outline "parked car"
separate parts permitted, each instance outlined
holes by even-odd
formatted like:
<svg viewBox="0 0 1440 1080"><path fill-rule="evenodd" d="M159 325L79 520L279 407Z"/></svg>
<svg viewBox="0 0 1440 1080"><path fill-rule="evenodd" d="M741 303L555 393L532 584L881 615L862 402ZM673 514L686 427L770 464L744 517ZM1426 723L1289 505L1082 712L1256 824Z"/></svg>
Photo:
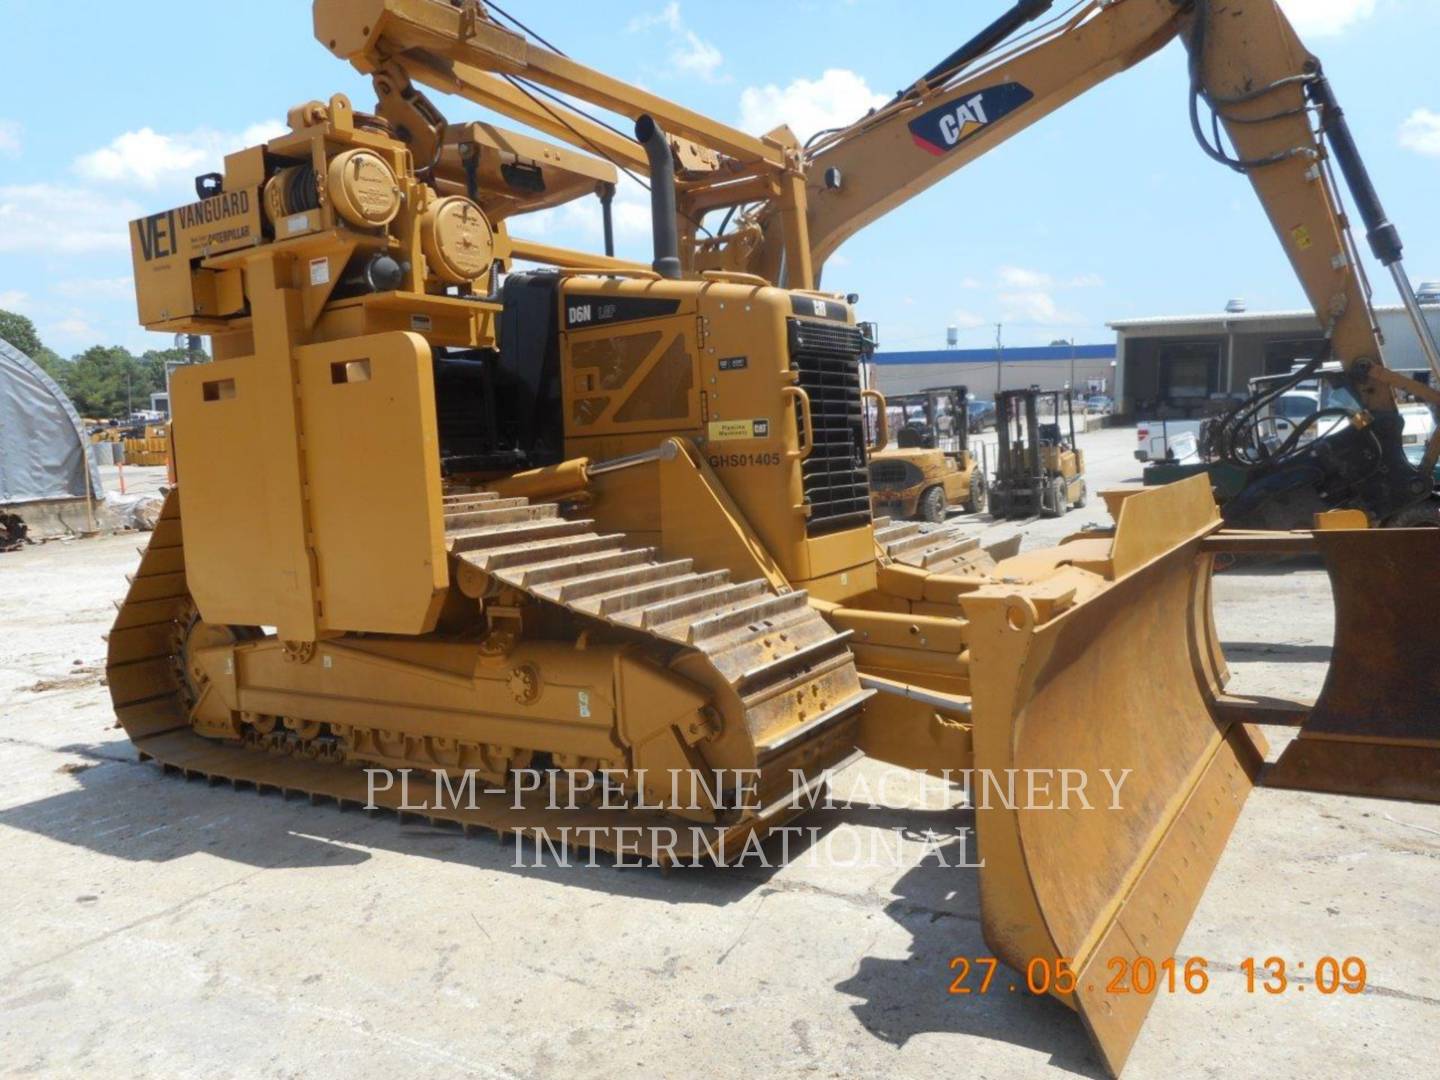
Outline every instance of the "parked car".
<svg viewBox="0 0 1440 1080"><path fill-rule="evenodd" d="M1269 439L1282 441L1291 434L1295 426L1302 424L1322 408L1340 408L1359 412L1360 406L1348 389L1341 387L1326 387L1323 391L1300 389L1290 391L1280 397L1271 408L1270 414L1262 423L1262 433ZM1435 418L1428 404L1408 403L1398 406L1403 422L1403 442L1405 446L1425 446L1435 429ZM1320 420L1305 430L1298 441L1298 445L1304 445L1341 429L1348 421L1339 415Z"/></svg>
<svg viewBox="0 0 1440 1080"><path fill-rule="evenodd" d="M1280 396L1259 419L1258 433L1264 442L1277 446L1290 437L1296 427L1301 425L1322 408L1334 407L1358 410L1359 406L1344 387L1328 388L1324 396L1319 389L1294 389ZM1318 437L1330 435L1347 423L1346 418L1338 415L1316 422L1305 429L1296 445L1306 445Z"/></svg>
<svg viewBox="0 0 1440 1080"><path fill-rule="evenodd" d="M1404 421L1403 442L1406 447L1419 446L1422 451L1435 431L1436 422L1434 414L1428 405L1415 403L1399 405L1399 410Z"/></svg>
<svg viewBox="0 0 1440 1080"><path fill-rule="evenodd" d="M1090 413L1101 415L1111 415L1114 410L1114 400L1106 395L1098 394L1089 396L1085 401L1085 410Z"/></svg>
<svg viewBox="0 0 1440 1080"><path fill-rule="evenodd" d="M1176 419L1174 420L1140 421L1137 425L1137 447L1133 456L1140 462L1160 461L1183 461L1197 454L1197 442L1201 421L1197 419Z"/></svg>

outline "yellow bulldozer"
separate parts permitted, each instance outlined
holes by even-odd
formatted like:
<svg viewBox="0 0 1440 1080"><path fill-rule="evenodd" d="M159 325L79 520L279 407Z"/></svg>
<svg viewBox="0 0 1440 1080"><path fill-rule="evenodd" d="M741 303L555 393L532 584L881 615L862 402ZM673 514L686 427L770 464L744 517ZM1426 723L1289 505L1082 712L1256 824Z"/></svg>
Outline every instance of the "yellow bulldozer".
<svg viewBox="0 0 1440 1080"><path fill-rule="evenodd" d="M984 934L1005 963L1073 969L1050 991L1079 1013L1109 1069L1119 1072L1153 996L1106 997L1104 971L1113 958L1170 957L1264 761L1256 720L1305 724L1272 776L1300 786L1435 799L1440 745L1433 719L1434 648L1406 620L1374 611L1429 585L1440 532L1351 527L1279 536L1225 532L1204 479L1105 495L1114 528L997 560L954 530L872 519L855 299L819 287L820 267L842 239L1008 133L1179 35L1192 51L1197 92L1216 106L1374 421L1355 440L1386 450L1396 377L1382 367L1325 163L1332 151L1355 188L1363 172L1328 86L1273 2L1095 1L1022 48L1005 40L1049 4L1022 3L879 111L804 148L785 127L756 138L546 49L476 0L316 0L313 29L323 46L373 78L378 105L365 113L340 94L291 108L286 132L197 179L197 200L131 223L140 322L151 329L211 336L214 360L176 370L171 384L175 485L108 638L108 685L120 721L142 755L184 775L395 808L401 789L375 785L376 770L405 770L477 792L426 802L429 818L504 831L566 830L600 850L636 849L656 862L726 861L808 806L829 772L860 754L935 773L1128 778L1121 807L992 802L977 811ZM1335 580L1341 619L1332 680L1313 710L1231 697L1209 610L1213 555L1279 545L1320 550ZM651 190L655 256L651 266L524 239L527 214L595 195L606 228L618 168L645 173ZM416 83L459 94L565 143L444 117ZM1419 500L1390 472L1375 498ZM734 212L732 228L700 236L711 211ZM585 111L593 106L634 121L633 136ZM1320 110L1330 149L1310 124L1307 97ZM525 792L530 774L558 782Z"/></svg>

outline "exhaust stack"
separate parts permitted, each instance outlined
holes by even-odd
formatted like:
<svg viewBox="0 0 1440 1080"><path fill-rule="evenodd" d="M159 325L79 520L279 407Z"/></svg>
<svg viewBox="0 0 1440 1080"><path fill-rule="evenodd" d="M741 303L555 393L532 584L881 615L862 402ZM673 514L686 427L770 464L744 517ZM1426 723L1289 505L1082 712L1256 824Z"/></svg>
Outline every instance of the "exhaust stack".
<svg viewBox="0 0 1440 1080"><path fill-rule="evenodd" d="M681 274L676 223L676 210L674 164L668 140L653 118L647 114L639 117L636 122L636 139L645 147L650 167L651 202L654 257L652 268L664 278L679 279Z"/></svg>

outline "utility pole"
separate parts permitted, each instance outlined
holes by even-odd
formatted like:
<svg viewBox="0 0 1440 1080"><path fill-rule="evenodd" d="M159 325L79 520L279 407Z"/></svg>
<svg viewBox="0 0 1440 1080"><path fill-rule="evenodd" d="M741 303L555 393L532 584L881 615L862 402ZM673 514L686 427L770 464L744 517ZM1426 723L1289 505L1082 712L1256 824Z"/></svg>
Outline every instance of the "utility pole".
<svg viewBox="0 0 1440 1080"><path fill-rule="evenodd" d="M1003 388L1003 340L1002 336L1003 328L1003 323L996 323L997 372L996 391L997 397Z"/></svg>

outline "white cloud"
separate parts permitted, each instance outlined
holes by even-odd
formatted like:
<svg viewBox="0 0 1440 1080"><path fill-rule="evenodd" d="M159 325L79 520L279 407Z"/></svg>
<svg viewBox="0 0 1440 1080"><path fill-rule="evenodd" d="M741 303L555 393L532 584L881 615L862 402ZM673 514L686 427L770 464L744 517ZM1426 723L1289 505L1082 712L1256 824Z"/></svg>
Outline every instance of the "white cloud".
<svg viewBox="0 0 1440 1080"><path fill-rule="evenodd" d="M634 33L658 26L662 26L673 31L679 31L682 27L679 2L672 1L659 11L634 17L627 23L627 32Z"/></svg>
<svg viewBox="0 0 1440 1080"><path fill-rule="evenodd" d="M0 309L12 311L22 311L29 306L30 299L28 294L20 290L0 291Z"/></svg>
<svg viewBox="0 0 1440 1080"><path fill-rule="evenodd" d="M98 343L101 333L92 323L80 316L72 316L48 323L45 329L47 338L63 344L90 346Z"/></svg>
<svg viewBox="0 0 1440 1080"><path fill-rule="evenodd" d="M1040 290L1030 290L999 294L1003 321L1044 326L1063 324L1069 319L1061 311L1050 293Z"/></svg>
<svg viewBox="0 0 1440 1080"><path fill-rule="evenodd" d="M956 310L951 313L948 325L953 325L960 329L973 329L988 325L988 320L981 316L965 310Z"/></svg>
<svg viewBox="0 0 1440 1080"><path fill-rule="evenodd" d="M1399 138L1402 146L1422 155L1440 157L1440 114L1426 108L1418 108L1402 124Z"/></svg>
<svg viewBox="0 0 1440 1080"><path fill-rule="evenodd" d="M97 298L124 299L134 297L134 279L128 275L123 276L106 278L82 278L62 280L55 283L52 289L56 294L71 299L93 299Z"/></svg>
<svg viewBox="0 0 1440 1080"><path fill-rule="evenodd" d="M224 154L267 141L289 129L275 121L253 124L240 133L228 133L204 128L185 133L165 134L147 127L121 134L104 147L81 155L74 163L75 172L89 181L137 186L152 190L164 184L187 182L199 173L221 170Z"/></svg>
<svg viewBox="0 0 1440 1080"><path fill-rule="evenodd" d="M21 151L21 145L22 127L18 121L0 119L0 153L9 156L18 156Z"/></svg>
<svg viewBox="0 0 1440 1080"><path fill-rule="evenodd" d="M958 284L961 289L976 289L980 288L982 284L980 280L972 276L964 276Z"/></svg>
<svg viewBox="0 0 1440 1080"><path fill-rule="evenodd" d="M1002 266L998 272L998 280L1001 285L1012 289L1029 290L1037 290L1049 287L1053 281L1050 275L1042 272L1015 266Z"/></svg>
<svg viewBox="0 0 1440 1080"><path fill-rule="evenodd" d="M696 77L708 82L723 82L729 77L720 75L719 70L724 60L720 50L687 27L682 17L679 3L673 0L659 11L632 18L627 25L627 33L637 33L659 28L666 31L669 37L668 58L669 67L680 74Z"/></svg>
<svg viewBox="0 0 1440 1080"><path fill-rule="evenodd" d="M740 97L741 128L756 134L764 134L786 123L802 142L818 131L850 124L887 101L888 97L871 89L860 75L848 69L830 68L815 80L797 78L783 88L773 84L744 88Z"/></svg>
<svg viewBox="0 0 1440 1080"><path fill-rule="evenodd" d="M128 221L142 215L142 208L131 200L99 196L92 191L78 188L41 184L0 186L0 253L31 252L78 254L129 250Z"/></svg>
<svg viewBox="0 0 1440 1080"><path fill-rule="evenodd" d="M1104 280L1099 274L1092 272L1085 273L1061 280L1046 272L1015 266L1002 266L997 273L998 283L1002 288L1030 293L1057 288L1091 288L1103 286Z"/></svg>
<svg viewBox="0 0 1440 1080"><path fill-rule="evenodd" d="M525 215L515 221L515 233L521 237L587 250L600 250L599 241L603 234L603 217L598 199L582 198L539 212ZM612 215L618 248L629 243L632 251L648 263L652 224L648 191L625 173L620 173L612 206ZM623 258L625 251L616 251Z"/></svg>
<svg viewBox="0 0 1440 1080"><path fill-rule="evenodd" d="M1037 291L1006 293L999 295L1003 317L1009 321L1021 321L1039 323L1053 322L1059 314L1057 305L1049 292Z"/></svg>
<svg viewBox="0 0 1440 1080"><path fill-rule="evenodd" d="M1280 0L1280 5L1296 30L1301 36L1322 37L1339 35L1353 24L1369 17L1374 13L1377 0Z"/></svg>
<svg viewBox="0 0 1440 1080"><path fill-rule="evenodd" d="M671 63L679 71L700 77L706 81L716 81L718 70L723 62L723 55L717 48L701 39L692 31L685 30L683 34L683 41L679 48L671 51Z"/></svg>

